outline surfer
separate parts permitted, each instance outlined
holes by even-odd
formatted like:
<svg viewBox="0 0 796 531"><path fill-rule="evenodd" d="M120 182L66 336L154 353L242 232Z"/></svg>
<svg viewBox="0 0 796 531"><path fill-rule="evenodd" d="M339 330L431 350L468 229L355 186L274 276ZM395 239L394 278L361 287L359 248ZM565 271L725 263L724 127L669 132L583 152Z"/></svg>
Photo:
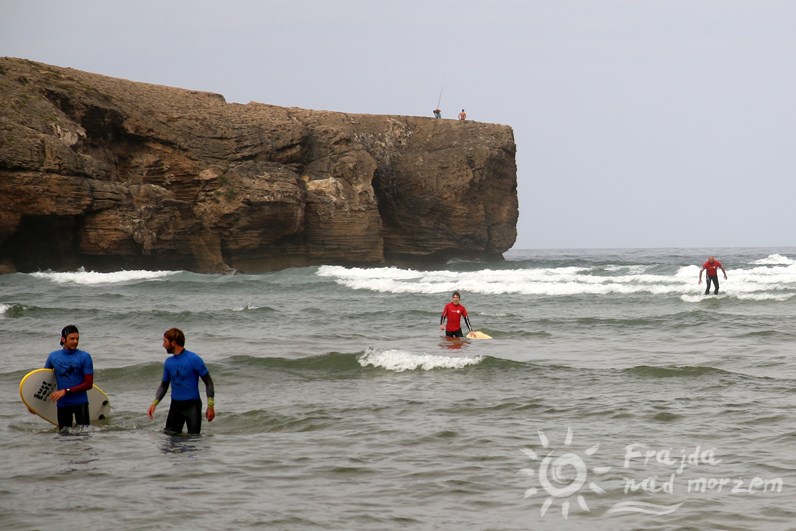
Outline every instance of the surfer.
<svg viewBox="0 0 796 531"><path fill-rule="evenodd" d="M87 392L93 387L93 361L89 353L78 349L79 339L79 331L75 325L68 325L62 329L60 340L61 349L52 352L48 355L44 367L49 369L53 369L58 389L50 394L50 400L57 401L57 415L58 429L69 428L73 427L73 420L79 426L90 426L89 403Z"/></svg>
<svg viewBox="0 0 796 531"><path fill-rule="evenodd" d="M148 418L153 419L156 407L165 395L171 382L172 386L170 407L166 421L165 432L173 434L181 434L185 424L189 434L199 434L201 430L201 413L202 405L198 384L199 377L205 382L207 401L206 417L209 423L215 418L214 403L214 385L208 369L200 356L185 349L185 334L177 328L171 328L163 334L163 347L171 356L165 360L162 380L156 391L155 399L147 410Z"/></svg>
<svg viewBox="0 0 796 531"><path fill-rule="evenodd" d="M711 287L711 282L715 284L714 295L717 295L719 290L719 281L717 271L717 269L721 269L724 275L724 279L727 280L727 275L725 270L722 265L714 256L710 256L708 260L703 265L699 273L699 285L702 281L702 272L706 271L706 285L705 295L709 294Z"/></svg>
<svg viewBox="0 0 796 531"><path fill-rule="evenodd" d="M452 337L459 338L463 337L461 326L461 318L463 317L469 331L472 330L466 309L460 302L461 297L459 291L454 291L452 295L452 300L444 308L440 320L440 330L445 330L446 337Z"/></svg>

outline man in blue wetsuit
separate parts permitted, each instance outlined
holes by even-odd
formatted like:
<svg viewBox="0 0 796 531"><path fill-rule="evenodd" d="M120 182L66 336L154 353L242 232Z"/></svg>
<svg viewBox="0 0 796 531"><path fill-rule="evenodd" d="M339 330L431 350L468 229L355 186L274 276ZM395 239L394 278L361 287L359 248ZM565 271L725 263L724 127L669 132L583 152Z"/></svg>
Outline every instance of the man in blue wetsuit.
<svg viewBox="0 0 796 531"><path fill-rule="evenodd" d="M50 394L50 400L57 401L57 418L59 430L73 427L73 417L76 424L80 426L90 426L89 405L87 391L93 387L93 360L88 352L77 349L79 342L79 331L75 325L68 325L62 329L60 341L62 349L51 352L48 356L44 367L53 369L58 389Z"/></svg>
<svg viewBox="0 0 796 531"><path fill-rule="evenodd" d="M156 392L155 399L148 409L147 415L152 420L156 407L172 384L171 403L166 422L165 431L172 434L180 434L185 424L189 434L200 434L202 419L201 413L202 403L199 392L198 381L200 377L205 382L208 405L205 415L209 423L215 418L214 403L214 385L210 374L201 357L194 353L185 349L185 337L183 331L172 327L163 334L163 347L171 356L165 360L162 380Z"/></svg>

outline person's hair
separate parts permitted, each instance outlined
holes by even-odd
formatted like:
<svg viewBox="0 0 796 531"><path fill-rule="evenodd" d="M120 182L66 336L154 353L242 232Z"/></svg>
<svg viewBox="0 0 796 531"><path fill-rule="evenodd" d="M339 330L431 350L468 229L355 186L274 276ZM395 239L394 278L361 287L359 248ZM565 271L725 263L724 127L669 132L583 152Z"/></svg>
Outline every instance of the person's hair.
<svg viewBox="0 0 796 531"><path fill-rule="evenodd" d="M67 326L63 328L61 332L61 336L60 345L64 345L64 339L70 334L74 333L78 333L79 334L78 328L74 325L67 325Z"/></svg>
<svg viewBox="0 0 796 531"><path fill-rule="evenodd" d="M457 297L461 298L461 296L459 292L460 291L455 291L452 293L452 297L455 296L459 296Z"/></svg>
<svg viewBox="0 0 796 531"><path fill-rule="evenodd" d="M164 338L170 341L176 342L179 346L184 347L185 343L185 335L180 329L176 328L171 328L164 333Z"/></svg>

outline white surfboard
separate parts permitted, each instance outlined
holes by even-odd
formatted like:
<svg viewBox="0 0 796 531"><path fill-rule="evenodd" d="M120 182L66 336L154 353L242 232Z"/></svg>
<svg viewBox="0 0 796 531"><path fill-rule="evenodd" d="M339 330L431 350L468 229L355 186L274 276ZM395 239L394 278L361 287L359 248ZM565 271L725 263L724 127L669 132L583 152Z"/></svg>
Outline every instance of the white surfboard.
<svg viewBox="0 0 796 531"><path fill-rule="evenodd" d="M42 418L57 426L57 409L56 402L49 399L51 393L57 389L55 374L52 369L39 368L30 372L22 378L19 388L21 399L28 409L33 411ZM109 419L111 409L109 396L95 385L88 392L90 422Z"/></svg>
<svg viewBox="0 0 796 531"><path fill-rule="evenodd" d="M487 334L480 331L470 331L467 335L466 337L472 339L492 339L492 337Z"/></svg>

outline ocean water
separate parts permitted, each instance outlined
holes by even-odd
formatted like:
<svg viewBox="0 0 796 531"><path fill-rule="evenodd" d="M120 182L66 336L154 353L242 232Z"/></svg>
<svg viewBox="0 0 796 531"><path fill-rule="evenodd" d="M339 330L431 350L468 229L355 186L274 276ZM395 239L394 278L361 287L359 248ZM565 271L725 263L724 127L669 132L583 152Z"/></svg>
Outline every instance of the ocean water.
<svg viewBox="0 0 796 531"><path fill-rule="evenodd" d="M794 529L796 513L796 248L510 251L504 263L453 262L437 270L322 266L255 275L202 275L179 271L49 272L0 276L0 367L2 466L0 525L2 529L721 529ZM27 411L18 396L18 381L57 347L60 328L72 323L80 327L82 347L94 356L95 382L110 395L114 413L108 422L63 434ZM160 379L163 359L162 333L173 325L185 330L188 348L203 356L215 381L217 418L197 438L162 434L169 398L164 399L153 422L145 414ZM454 289L460 290L473 326L494 339L451 341L440 336L439 315ZM704 296L697 282L699 265L714 253L728 271L718 296Z"/></svg>

